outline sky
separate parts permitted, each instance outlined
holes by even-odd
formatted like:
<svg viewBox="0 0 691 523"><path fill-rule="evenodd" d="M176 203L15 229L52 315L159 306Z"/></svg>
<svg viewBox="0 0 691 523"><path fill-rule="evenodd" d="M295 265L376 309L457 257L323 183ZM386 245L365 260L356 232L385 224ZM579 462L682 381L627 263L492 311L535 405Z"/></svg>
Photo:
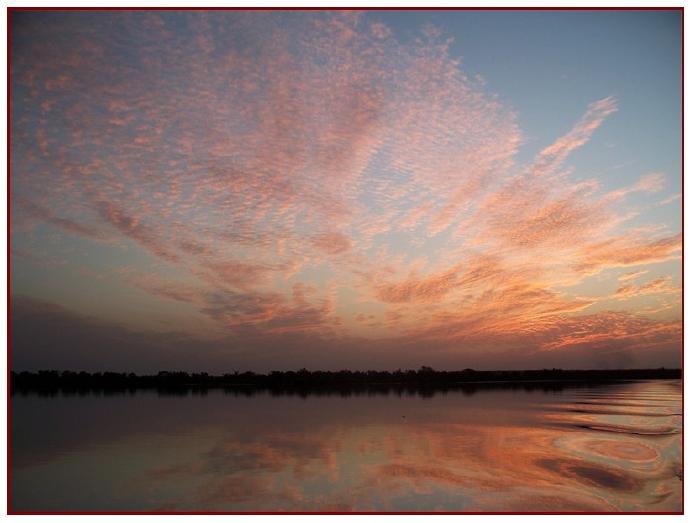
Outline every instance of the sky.
<svg viewBox="0 0 691 523"><path fill-rule="evenodd" d="M220 373L245 370L409 368L486 369L680 367L681 354L681 16L673 11L595 12L476 11L122 12L12 12L11 17L11 363L14 370L58 369L151 372L174 369Z"/></svg>

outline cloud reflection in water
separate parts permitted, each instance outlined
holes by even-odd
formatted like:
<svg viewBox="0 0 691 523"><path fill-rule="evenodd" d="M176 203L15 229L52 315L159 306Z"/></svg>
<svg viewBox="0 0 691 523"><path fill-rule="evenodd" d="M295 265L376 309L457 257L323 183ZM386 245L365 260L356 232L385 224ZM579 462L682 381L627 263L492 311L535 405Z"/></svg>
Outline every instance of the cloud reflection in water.
<svg viewBox="0 0 691 523"><path fill-rule="evenodd" d="M13 412L13 508L19 510L390 511L680 511L681 507L680 434L681 427L679 382L653 381L542 391L487 389L471 395L453 392L426 397L412 395L322 396L233 396L214 390L205 395L169 397L143 393L110 398L76 397L15 397ZM63 429L23 438L38 421L60 415ZM106 410L111 421L100 424Z"/></svg>

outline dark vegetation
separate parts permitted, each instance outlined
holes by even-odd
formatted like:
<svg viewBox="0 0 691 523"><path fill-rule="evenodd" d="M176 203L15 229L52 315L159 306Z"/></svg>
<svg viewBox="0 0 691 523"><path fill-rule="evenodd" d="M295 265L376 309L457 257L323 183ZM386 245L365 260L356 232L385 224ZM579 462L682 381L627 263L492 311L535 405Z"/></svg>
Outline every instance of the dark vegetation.
<svg viewBox="0 0 691 523"><path fill-rule="evenodd" d="M164 393L181 394L213 388L222 388L232 393L251 394L261 391L268 391L273 394L294 394L333 393L345 395L366 393L410 392L425 395L456 390L471 393L481 388L513 388L551 390L560 390L567 386L579 386L623 380L668 379L681 379L681 369L573 370L550 369L514 371L477 371L470 369L459 371L439 371L424 366L417 370L377 371L309 371L305 369L297 371L274 371L264 375L251 372L234 372L216 376L205 373L195 373L162 371L154 375L137 375L133 373L100 372L94 373L66 371L12 372L10 379L11 393L28 393L34 391L42 393L100 391L105 393L141 389L154 389Z"/></svg>

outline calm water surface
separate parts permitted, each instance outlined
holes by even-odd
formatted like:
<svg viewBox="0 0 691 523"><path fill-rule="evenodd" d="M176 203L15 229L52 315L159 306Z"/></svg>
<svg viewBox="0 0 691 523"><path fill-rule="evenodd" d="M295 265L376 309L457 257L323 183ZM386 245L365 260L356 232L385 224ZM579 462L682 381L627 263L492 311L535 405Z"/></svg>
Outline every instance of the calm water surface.
<svg viewBox="0 0 691 523"><path fill-rule="evenodd" d="M16 394L12 397L11 454L11 508L15 511L554 511L681 511L681 384L663 380L548 390L485 389L434 394L431 398L413 394L275 396L265 392L248 396L212 389L205 394L165 395L150 391L103 396L94 394L46 397Z"/></svg>

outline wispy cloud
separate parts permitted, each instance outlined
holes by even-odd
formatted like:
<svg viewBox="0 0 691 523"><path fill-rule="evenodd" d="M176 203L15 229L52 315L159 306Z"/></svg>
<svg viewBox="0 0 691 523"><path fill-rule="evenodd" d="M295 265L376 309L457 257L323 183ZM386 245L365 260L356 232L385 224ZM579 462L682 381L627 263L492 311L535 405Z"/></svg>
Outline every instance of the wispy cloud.
<svg viewBox="0 0 691 523"><path fill-rule="evenodd" d="M589 104L587 111L581 119L568 133L540 152L535 162L529 169L532 174L538 176L551 172L560 167L570 154L587 143L593 134L603 123L608 116L616 111L617 107L615 99L608 97Z"/></svg>

